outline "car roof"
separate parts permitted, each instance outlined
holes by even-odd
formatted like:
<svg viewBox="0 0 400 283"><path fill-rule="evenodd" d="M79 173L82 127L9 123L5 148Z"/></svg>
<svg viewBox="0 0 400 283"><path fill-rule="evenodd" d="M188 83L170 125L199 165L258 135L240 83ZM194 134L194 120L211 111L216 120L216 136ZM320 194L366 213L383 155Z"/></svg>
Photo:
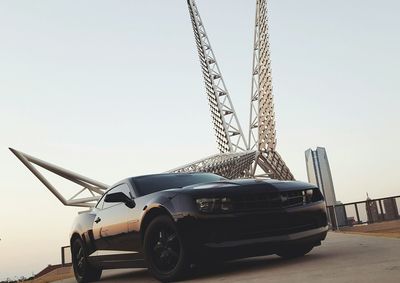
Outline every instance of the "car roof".
<svg viewBox="0 0 400 283"><path fill-rule="evenodd" d="M128 178L127 180L143 178L152 177L170 176L174 176L189 175L217 175L213 173L203 172L181 172L179 173L164 173L152 174L136 176Z"/></svg>

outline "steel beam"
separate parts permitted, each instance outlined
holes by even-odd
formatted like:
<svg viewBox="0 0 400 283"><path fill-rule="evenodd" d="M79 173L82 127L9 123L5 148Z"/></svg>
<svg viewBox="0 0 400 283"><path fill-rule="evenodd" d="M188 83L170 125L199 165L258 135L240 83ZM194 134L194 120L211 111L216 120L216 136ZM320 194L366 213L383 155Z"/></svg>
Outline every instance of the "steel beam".
<svg viewBox="0 0 400 283"><path fill-rule="evenodd" d="M103 194L109 186L103 183L84 176L37 158L12 148L9 148L15 155L42 183L61 203L67 206L90 207L94 206L94 204ZM56 187L41 173L39 171L34 165L38 166L63 178L68 180L82 187L74 196L68 199L64 197ZM92 196L92 197L77 198L81 194L87 190Z"/></svg>
<svg viewBox="0 0 400 283"><path fill-rule="evenodd" d="M242 151L247 150L247 142L243 133L229 93L227 89L218 64L196 4L194 0L187 0L190 15L202 70L211 114L219 151L222 153Z"/></svg>

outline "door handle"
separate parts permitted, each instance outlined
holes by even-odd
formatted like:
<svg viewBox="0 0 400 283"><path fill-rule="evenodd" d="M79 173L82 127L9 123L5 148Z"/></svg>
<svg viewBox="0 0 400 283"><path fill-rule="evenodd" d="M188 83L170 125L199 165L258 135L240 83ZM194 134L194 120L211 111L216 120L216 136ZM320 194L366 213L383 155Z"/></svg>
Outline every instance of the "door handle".
<svg viewBox="0 0 400 283"><path fill-rule="evenodd" d="M98 216L95 221L97 223L99 223L101 220L100 216L99 218Z"/></svg>

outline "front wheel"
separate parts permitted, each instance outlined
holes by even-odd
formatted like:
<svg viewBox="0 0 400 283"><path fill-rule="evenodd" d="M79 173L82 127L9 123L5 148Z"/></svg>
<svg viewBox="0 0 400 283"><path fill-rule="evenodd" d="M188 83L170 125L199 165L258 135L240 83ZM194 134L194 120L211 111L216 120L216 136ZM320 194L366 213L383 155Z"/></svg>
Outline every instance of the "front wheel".
<svg viewBox="0 0 400 283"><path fill-rule="evenodd" d="M163 215L155 218L149 225L145 232L144 241L145 258L149 269L155 278L163 282L170 281L174 281L182 278L189 265L186 251L184 247L182 239L178 232L176 225L169 216Z"/></svg>
<svg viewBox="0 0 400 283"><path fill-rule="evenodd" d="M283 248L281 250L277 252L277 255L283 258L288 259L300 257L305 255L310 252L313 248L313 246L291 246Z"/></svg>
<svg viewBox="0 0 400 283"><path fill-rule="evenodd" d="M102 269L96 268L90 265L87 260L87 253L84 246L82 239L78 238L73 241L72 246L72 261L74 273L76 279L78 283L83 283L92 282L100 280L101 275L102 273Z"/></svg>

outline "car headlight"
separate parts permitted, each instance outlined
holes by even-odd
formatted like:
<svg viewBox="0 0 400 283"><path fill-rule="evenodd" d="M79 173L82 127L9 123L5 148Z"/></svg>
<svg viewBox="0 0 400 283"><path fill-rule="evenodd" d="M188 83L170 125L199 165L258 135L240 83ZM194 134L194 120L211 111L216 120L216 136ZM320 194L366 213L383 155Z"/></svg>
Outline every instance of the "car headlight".
<svg viewBox="0 0 400 283"><path fill-rule="evenodd" d="M208 213L224 212L228 212L232 210L232 204L231 199L225 197L223 198L204 198L196 199L196 201L198 208L201 212Z"/></svg>
<svg viewBox="0 0 400 283"><path fill-rule="evenodd" d="M307 189L309 190L304 190L303 193L303 202L304 204L309 203L311 203L313 199L313 189Z"/></svg>

